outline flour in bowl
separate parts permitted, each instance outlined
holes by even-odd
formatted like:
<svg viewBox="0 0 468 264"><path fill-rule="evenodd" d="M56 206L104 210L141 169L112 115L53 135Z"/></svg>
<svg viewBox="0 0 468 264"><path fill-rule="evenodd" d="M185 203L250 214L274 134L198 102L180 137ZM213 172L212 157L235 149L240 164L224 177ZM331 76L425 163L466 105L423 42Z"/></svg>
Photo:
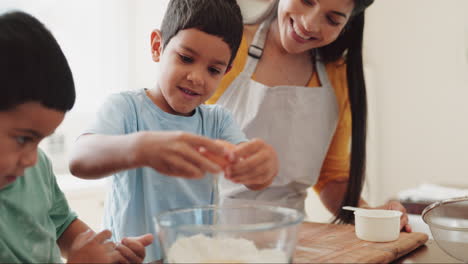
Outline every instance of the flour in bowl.
<svg viewBox="0 0 468 264"><path fill-rule="evenodd" d="M169 263L288 263L288 258L283 251L275 249L265 249L259 250L252 241L240 238L213 238L200 234L190 237L186 237L176 240L169 250L167 256Z"/></svg>

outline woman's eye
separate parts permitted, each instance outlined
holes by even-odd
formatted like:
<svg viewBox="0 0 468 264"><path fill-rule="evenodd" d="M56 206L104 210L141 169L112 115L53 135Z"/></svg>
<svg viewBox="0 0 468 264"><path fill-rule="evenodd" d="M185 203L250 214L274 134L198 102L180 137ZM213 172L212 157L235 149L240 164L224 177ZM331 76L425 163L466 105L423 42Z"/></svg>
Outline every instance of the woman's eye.
<svg viewBox="0 0 468 264"><path fill-rule="evenodd" d="M340 25L340 23L335 21L333 18L329 17L327 17L328 23L332 25L332 26L336 26Z"/></svg>
<svg viewBox="0 0 468 264"><path fill-rule="evenodd" d="M182 61L183 62L185 63L189 63L193 62L193 59L190 57L183 55L179 54L179 56Z"/></svg>

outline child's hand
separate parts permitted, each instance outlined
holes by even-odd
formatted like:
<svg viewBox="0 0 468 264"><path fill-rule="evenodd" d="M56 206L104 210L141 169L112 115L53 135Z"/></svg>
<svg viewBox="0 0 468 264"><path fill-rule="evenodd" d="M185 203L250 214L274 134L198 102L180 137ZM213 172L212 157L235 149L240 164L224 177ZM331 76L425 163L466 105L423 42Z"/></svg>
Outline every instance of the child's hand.
<svg viewBox="0 0 468 264"><path fill-rule="evenodd" d="M138 167L143 166L151 167L161 173L171 176L177 176L187 178L200 178L204 176L206 172L216 173L222 170L219 166L202 155L199 151L202 148L216 155L224 155L224 148L208 138L184 132L146 132L139 135L136 145L136 163Z"/></svg>
<svg viewBox="0 0 468 264"><path fill-rule="evenodd" d="M119 251L122 256L126 259L126 263L142 263L145 257L145 247L149 245L153 242L153 235L147 234L142 236L136 237L130 237L122 239L121 243L117 245L116 249Z"/></svg>
<svg viewBox="0 0 468 264"><path fill-rule="evenodd" d="M225 177L234 182L243 184L250 189L255 190L260 190L270 185L278 172L278 160L276 152L272 147L260 139L253 139L251 141L238 145L234 151L235 157L240 157L240 160L239 160L225 170Z"/></svg>
<svg viewBox="0 0 468 264"><path fill-rule="evenodd" d="M76 237L71 246L70 250L68 254L68 263L113 263L122 262L125 260L119 252L115 249L115 245L113 242L107 241L111 236L111 232L109 230L105 230L97 234L90 230L82 233Z"/></svg>

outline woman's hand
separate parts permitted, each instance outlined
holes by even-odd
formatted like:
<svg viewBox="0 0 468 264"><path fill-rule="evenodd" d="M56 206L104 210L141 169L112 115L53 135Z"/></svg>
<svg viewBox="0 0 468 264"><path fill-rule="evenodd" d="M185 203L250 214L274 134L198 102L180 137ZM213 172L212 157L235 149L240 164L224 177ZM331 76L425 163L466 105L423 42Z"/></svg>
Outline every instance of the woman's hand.
<svg viewBox="0 0 468 264"><path fill-rule="evenodd" d="M395 210L400 211L403 213L400 219L400 230L408 232L412 232L412 229L409 223L407 212L405 208L400 202L396 201L390 201L384 205L374 208L369 208L372 209L376 209Z"/></svg>
<svg viewBox="0 0 468 264"><path fill-rule="evenodd" d="M225 177L233 182L243 184L250 189L255 190L259 190L267 187L272 183L278 172L278 158L275 150L261 139L251 139L253 140L238 145L234 150L234 156L240 158L225 170Z"/></svg>

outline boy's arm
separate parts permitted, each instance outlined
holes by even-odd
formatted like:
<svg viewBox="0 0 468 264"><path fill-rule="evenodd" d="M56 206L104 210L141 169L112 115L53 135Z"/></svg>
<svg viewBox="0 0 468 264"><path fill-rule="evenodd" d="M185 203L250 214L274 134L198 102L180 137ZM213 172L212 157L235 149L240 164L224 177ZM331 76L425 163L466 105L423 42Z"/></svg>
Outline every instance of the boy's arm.
<svg viewBox="0 0 468 264"><path fill-rule="evenodd" d="M72 174L81 178L90 179L96 179L108 176L118 171L130 169L145 165L139 163L137 158L138 152L137 141L141 133L134 133L125 135L110 135L88 134L83 135L76 141L75 146L72 152L69 166Z"/></svg>
<svg viewBox="0 0 468 264"><path fill-rule="evenodd" d="M78 235L85 232L90 229L86 224L77 218L77 219L74 220L62 234L57 241L57 243L61 251L62 256L66 258L68 258L68 253L70 249L73 242Z"/></svg>
<svg viewBox="0 0 468 264"><path fill-rule="evenodd" d="M121 170L127 170L140 167L150 167L164 174L171 176L178 176L188 178L202 178L206 172L214 173L219 172L221 168L200 154L199 149L204 148L209 151L220 155L224 155L224 149L213 141L207 138L187 133L174 131L169 132L149 131L143 131L135 133L123 135L106 135L90 134L81 136L77 141L70 162L70 171L75 175L82 178L91 179L101 178Z"/></svg>

